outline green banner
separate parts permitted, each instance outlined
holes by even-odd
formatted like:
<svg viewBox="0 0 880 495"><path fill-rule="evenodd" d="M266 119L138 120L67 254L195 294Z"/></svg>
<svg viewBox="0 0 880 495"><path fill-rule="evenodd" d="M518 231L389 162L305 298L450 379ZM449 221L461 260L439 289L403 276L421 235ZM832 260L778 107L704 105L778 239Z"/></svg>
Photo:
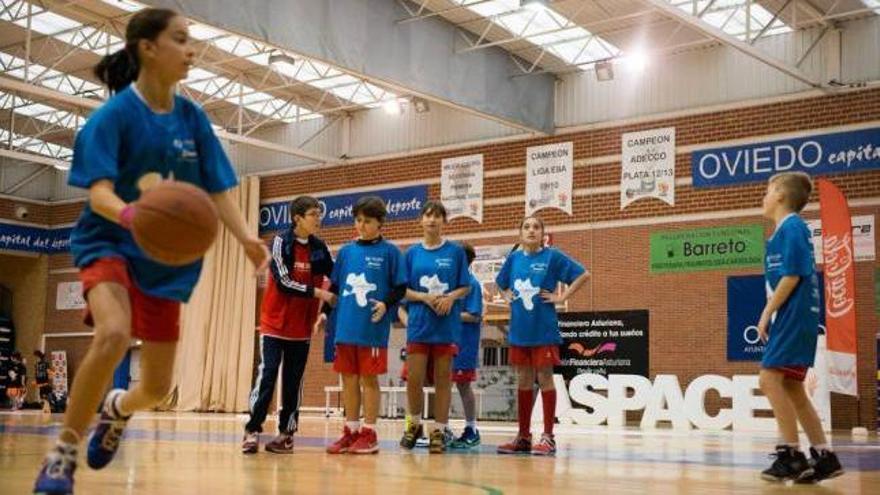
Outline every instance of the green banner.
<svg viewBox="0 0 880 495"><path fill-rule="evenodd" d="M765 248L764 227L760 225L745 225L713 228L709 228L652 233L650 239L650 272L657 273L725 269L762 266Z"/></svg>

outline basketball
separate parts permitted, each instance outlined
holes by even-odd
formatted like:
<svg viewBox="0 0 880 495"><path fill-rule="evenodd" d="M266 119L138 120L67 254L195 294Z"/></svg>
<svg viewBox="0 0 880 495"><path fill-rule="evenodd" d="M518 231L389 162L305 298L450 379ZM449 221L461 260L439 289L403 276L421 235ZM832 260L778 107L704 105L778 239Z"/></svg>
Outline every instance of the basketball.
<svg viewBox="0 0 880 495"><path fill-rule="evenodd" d="M147 255L159 263L174 266L182 266L200 259L211 246L216 236L218 228L218 217L216 209L210 197L202 190L188 183L173 181L166 181L145 192L137 203L132 226L132 231L136 242Z"/></svg>

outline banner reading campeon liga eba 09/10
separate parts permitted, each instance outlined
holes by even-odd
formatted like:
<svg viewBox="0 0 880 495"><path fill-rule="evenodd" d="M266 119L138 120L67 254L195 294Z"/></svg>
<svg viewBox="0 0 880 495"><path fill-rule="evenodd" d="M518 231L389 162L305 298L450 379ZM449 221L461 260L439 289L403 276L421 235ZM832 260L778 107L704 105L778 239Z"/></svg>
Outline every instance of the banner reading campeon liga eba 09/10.
<svg viewBox="0 0 880 495"><path fill-rule="evenodd" d="M827 335L828 365L831 391L848 395L857 396L857 357L854 267L855 263L850 212L845 197L833 183L825 179L819 179L818 184L820 203L820 212L823 228L824 285Z"/></svg>
<svg viewBox="0 0 880 495"><path fill-rule="evenodd" d="M527 148L526 212L527 216L544 208L557 208L571 215L572 211L573 171L573 142L565 142Z"/></svg>
<svg viewBox="0 0 880 495"><path fill-rule="evenodd" d="M709 187L765 181L774 174L787 171L801 171L813 175L853 172L880 169L880 127L867 129L756 143L727 147L694 151L691 158L693 187Z"/></svg>

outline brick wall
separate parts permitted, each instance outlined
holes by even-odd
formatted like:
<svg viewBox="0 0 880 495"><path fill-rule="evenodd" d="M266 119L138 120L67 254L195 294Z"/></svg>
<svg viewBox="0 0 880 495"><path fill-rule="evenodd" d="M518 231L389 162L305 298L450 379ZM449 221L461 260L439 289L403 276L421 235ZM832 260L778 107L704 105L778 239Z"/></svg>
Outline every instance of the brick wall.
<svg viewBox="0 0 880 495"><path fill-rule="evenodd" d="M572 310L649 309L651 316L651 374L675 373L685 385L692 377L709 373L727 375L756 372L756 364L728 363L725 356L726 320L726 276L757 271L701 272L686 274L653 275L648 272L648 240L650 231L761 222L761 218L749 217L611 228L602 222L652 218L686 214L709 214L760 206L763 184L703 190L677 184L675 208L655 200L643 200L619 211L619 192L575 196L573 216L550 210L541 214L551 229L563 230L554 235L554 244L586 263L594 273L591 282L569 304ZM529 140L469 148L451 152L416 155L405 158L274 176L262 180L261 199L266 200L303 193L316 193L342 188L372 186L379 188L390 182L438 179L441 158L483 152L486 172L515 168L511 175L485 178L486 198L511 198L525 193L525 147L555 142L574 141L575 189L618 186L620 173L619 163L604 158L620 153L620 133L674 125L678 148L704 143L880 120L880 89L780 103ZM859 372L863 424L875 424L876 408L874 335L880 328L873 301L874 270L880 263L857 263L857 281L860 355ZM471 236L475 245L513 242L513 237L499 237L492 232L514 229L524 212L522 200L512 200L485 208L483 225L462 218L448 225L447 234ZM321 345L316 341L310 357L305 393L305 406L323 406L323 386L338 382L328 365L321 364ZM850 200L880 197L880 171L838 176L833 178ZM834 397L833 404L836 427L849 427L857 421L856 400ZM416 221L387 224L385 234L392 239L412 239L420 235ZM81 206L67 204L51 208L48 224L74 222ZM78 314L47 314L47 331L77 328ZM325 229L321 235L332 245L351 239L351 227ZM690 176L690 155L682 152L676 158L677 179ZM70 257L63 255L50 257L50 270L71 267ZM854 214L878 214L878 207L854 208ZM565 225L597 224L602 228L573 230ZM58 275L49 282L49 294L54 294L54 284L68 275ZM431 197L439 196L439 185L430 185ZM0 217L7 216L4 203L0 200Z"/></svg>

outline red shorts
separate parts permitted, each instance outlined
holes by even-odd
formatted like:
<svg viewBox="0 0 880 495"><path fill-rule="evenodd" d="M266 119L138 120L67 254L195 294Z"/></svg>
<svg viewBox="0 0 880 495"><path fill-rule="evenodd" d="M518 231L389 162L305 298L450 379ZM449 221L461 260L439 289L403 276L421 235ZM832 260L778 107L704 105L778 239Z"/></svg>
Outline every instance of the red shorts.
<svg viewBox="0 0 880 495"><path fill-rule="evenodd" d="M131 310L131 332L133 337L146 341L157 342L176 342L179 337L180 301L151 296L144 293L133 283L128 272L127 262L123 259L115 257L106 257L97 260L80 270L79 277L83 284L83 296L87 299L87 295L90 290L100 283L107 282L117 283L126 288L129 294ZM86 325L93 326L94 322L90 311L87 305L85 312L84 321Z"/></svg>
<svg viewBox="0 0 880 495"><path fill-rule="evenodd" d="M458 347L454 344L444 344L422 343L407 343L407 355L414 354L421 354L426 355L430 358L434 358L446 356L455 356L458 352Z"/></svg>
<svg viewBox="0 0 880 495"><path fill-rule="evenodd" d="M454 383L468 383L475 382L477 377L475 368L468 370L455 370L452 372L451 381Z"/></svg>
<svg viewBox="0 0 880 495"><path fill-rule="evenodd" d="M336 344L336 356L333 367L334 371L345 374L368 375L379 375L387 373L387 348L369 347L351 344Z"/></svg>
<svg viewBox="0 0 880 495"><path fill-rule="evenodd" d="M780 367L769 368L782 373L785 379L787 379L802 382L805 380L808 371L808 367L800 366L784 366Z"/></svg>
<svg viewBox="0 0 880 495"><path fill-rule="evenodd" d="M509 359L509 364L517 366L524 366L536 368L541 368L558 365L561 363L558 345L546 345L542 346L525 347L523 346L510 346Z"/></svg>

